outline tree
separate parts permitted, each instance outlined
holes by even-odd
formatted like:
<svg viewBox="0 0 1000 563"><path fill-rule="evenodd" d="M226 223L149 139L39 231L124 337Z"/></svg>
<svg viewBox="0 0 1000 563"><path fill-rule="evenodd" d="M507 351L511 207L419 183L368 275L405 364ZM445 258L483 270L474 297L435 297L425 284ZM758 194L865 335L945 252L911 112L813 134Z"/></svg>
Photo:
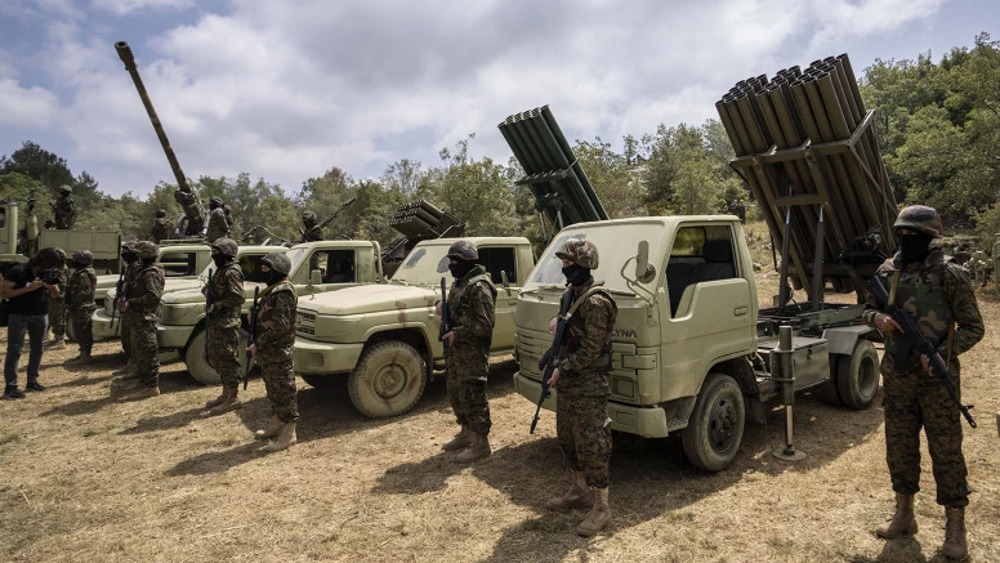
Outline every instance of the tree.
<svg viewBox="0 0 1000 563"><path fill-rule="evenodd" d="M613 151L610 144L597 137L594 141L577 141L573 151L610 218L618 218L645 215L643 186L633 173L634 167L630 166L628 157Z"/></svg>

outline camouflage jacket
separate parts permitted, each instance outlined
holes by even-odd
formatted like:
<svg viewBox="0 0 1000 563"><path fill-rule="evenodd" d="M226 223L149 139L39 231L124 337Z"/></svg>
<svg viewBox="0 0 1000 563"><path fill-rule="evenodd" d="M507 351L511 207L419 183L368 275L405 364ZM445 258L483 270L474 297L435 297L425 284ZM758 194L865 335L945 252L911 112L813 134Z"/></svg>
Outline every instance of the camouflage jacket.
<svg viewBox="0 0 1000 563"><path fill-rule="evenodd" d="M154 263L144 268L140 265L136 266L135 278L130 287L127 297L128 310L124 313L132 319L141 318L147 320L156 320L165 281L165 271L161 264Z"/></svg>
<svg viewBox="0 0 1000 563"><path fill-rule="evenodd" d="M166 217L162 217L156 219L150 235L154 243L158 244L162 240L170 238L173 227L172 223Z"/></svg>
<svg viewBox="0 0 1000 563"><path fill-rule="evenodd" d="M957 356L974 346L984 335L984 325L971 284L962 268L944 261L943 251L939 248L932 248L930 255L923 262L911 263L902 268L898 254L883 263L875 274L882 279L884 286L891 289L894 274L898 269L900 274L895 296L896 304L913 317L925 338L935 345L943 358L950 361L949 368L958 370ZM904 366L895 366L894 354L902 338L893 331L885 334L885 350L880 369L885 376L897 373L923 373L918 354L914 351L909 355ZM880 310L872 297L868 298L862 318L870 326L875 327L875 316ZM948 337L951 326L955 327L949 354Z"/></svg>
<svg viewBox="0 0 1000 563"><path fill-rule="evenodd" d="M463 351L488 354L492 341L492 335L495 324L495 303L497 291L482 265L477 265L463 277L455 281L449 292L447 300L450 326L455 335L454 345L451 351L460 355Z"/></svg>
<svg viewBox="0 0 1000 563"><path fill-rule="evenodd" d="M598 290L585 299L578 307L565 328L565 342L559 351L557 357L561 374L557 384L558 393L596 394L607 391L607 383L604 376L610 369L610 359L612 335L617 315L617 306L610 294L604 290ZM591 279L589 283L567 289L572 292L574 301L580 297L594 286L595 282Z"/></svg>
<svg viewBox="0 0 1000 563"><path fill-rule="evenodd" d="M57 229L74 229L77 213L74 199L69 195L58 197L53 207L54 211L54 220Z"/></svg>
<svg viewBox="0 0 1000 563"><path fill-rule="evenodd" d="M207 296L209 283L212 287L213 301L214 308L212 312L210 321L212 325L225 328L240 327L240 319L241 309L246 299L243 283L245 278L237 262L233 262L215 271L211 278L202 289L202 293Z"/></svg>
<svg viewBox="0 0 1000 563"><path fill-rule="evenodd" d="M59 269L58 284L58 292L55 296L49 295L49 302L65 303L66 294L68 289L69 268L65 266Z"/></svg>
<svg viewBox="0 0 1000 563"><path fill-rule="evenodd" d="M301 237L301 242L312 242L325 240L324 232L318 225L314 225L311 227L303 229L303 233Z"/></svg>
<svg viewBox="0 0 1000 563"><path fill-rule="evenodd" d="M93 267L88 266L83 268L75 269L68 282L66 303L67 307L73 310L96 310L95 297L97 277Z"/></svg>
<svg viewBox="0 0 1000 563"><path fill-rule="evenodd" d="M210 212L208 222L208 226L206 234L206 240L210 243L219 238L227 236L230 230L230 226L224 211L221 207L215 209Z"/></svg>
<svg viewBox="0 0 1000 563"><path fill-rule="evenodd" d="M259 310L257 316L255 343L259 354L263 355L265 360L268 356L275 357L283 353L290 353L295 340L297 297L293 284L288 279L268 287L259 293Z"/></svg>

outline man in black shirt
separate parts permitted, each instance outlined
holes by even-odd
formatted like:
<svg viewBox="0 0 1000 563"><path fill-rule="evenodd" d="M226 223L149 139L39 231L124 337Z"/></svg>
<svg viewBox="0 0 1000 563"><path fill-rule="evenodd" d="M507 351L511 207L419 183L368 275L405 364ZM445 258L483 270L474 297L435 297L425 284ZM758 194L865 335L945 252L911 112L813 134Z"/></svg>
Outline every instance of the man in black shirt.
<svg viewBox="0 0 1000 563"><path fill-rule="evenodd" d="M27 368L27 391L42 391L46 388L38 382L44 339L47 328L48 298L57 294L59 290L56 283L51 283L45 279L53 271L62 268L64 264L59 249L47 248L41 250L26 263L19 265L9 270L0 287L0 299L8 299L10 311L7 350L4 366L5 387L2 399L14 399L23 398L24 394L18 390L18 362L23 348L25 332L30 336L30 353Z"/></svg>

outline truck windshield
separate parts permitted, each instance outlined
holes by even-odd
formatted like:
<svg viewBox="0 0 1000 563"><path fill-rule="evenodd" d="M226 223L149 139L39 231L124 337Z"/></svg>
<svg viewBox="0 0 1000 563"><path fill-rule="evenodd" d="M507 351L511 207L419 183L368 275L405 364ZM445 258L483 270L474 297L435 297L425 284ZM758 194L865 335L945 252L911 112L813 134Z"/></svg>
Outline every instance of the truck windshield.
<svg viewBox="0 0 1000 563"><path fill-rule="evenodd" d="M664 256L665 250L660 248L663 229L659 223L643 224L626 224L617 223L606 225L591 225L577 229L569 228L561 232L546 248L522 290L529 291L540 287L566 284L561 261L555 254L568 240L589 240L595 244L599 253L599 266L593 273L595 280L602 280L608 289L631 293L620 273L626 260L635 257L637 242L644 239L649 242L649 257L651 263L656 264L656 257ZM625 272L631 277L634 273L634 258Z"/></svg>
<svg viewBox="0 0 1000 563"><path fill-rule="evenodd" d="M290 275L291 277L292 272L296 272L299 264L305 257L307 253L307 249L303 248L296 248L286 251L285 256L291 261Z"/></svg>
<svg viewBox="0 0 1000 563"><path fill-rule="evenodd" d="M429 245L427 246L419 246L410 252L391 278L394 281L414 285L428 285L435 286L439 284L442 276L449 276L450 284L449 261L447 257L449 245Z"/></svg>

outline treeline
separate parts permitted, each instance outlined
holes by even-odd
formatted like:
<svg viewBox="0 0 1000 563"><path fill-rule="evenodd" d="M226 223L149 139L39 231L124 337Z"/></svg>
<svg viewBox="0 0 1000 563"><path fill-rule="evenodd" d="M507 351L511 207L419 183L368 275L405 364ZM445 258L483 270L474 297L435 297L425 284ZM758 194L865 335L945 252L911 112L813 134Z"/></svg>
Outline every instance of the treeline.
<svg viewBox="0 0 1000 563"><path fill-rule="evenodd" d="M923 203L939 208L950 230L975 230L989 241L1000 229L998 198L1000 151L1000 45L983 32L971 48L955 48L935 64L927 54L913 60L877 61L862 74L861 90L869 109L876 109L882 152L900 204ZM378 240L384 244L398 236L387 224L399 203L425 198L467 223L467 235L524 235L540 241L542 234L530 189L515 182L523 173L514 159L504 162L469 157L471 137L439 152L440 161L426 168L421 162L405 159L392 163L378 179L356 179L337 166L304 182L295 195L288 195L277 185L242 174L235 178L202 177L193 182L204 201L218 195L233 209L236 237L245 243L298 238L301 212L312 210L321 219L352 196L357 201L326 229L329 236ZM712 118L701 125L658 126L655 132L623 138L619 148L599 138L577 141L572 148L611 217L670 214L730 213L733 202L744 202L752 215L756 211L739 177L727 166L734 153L721 124ZM79 210L78 228L120 228L126 237L144 238L151 229L155 211L163 208L172 219L182 214L172 195L177 186L160 182L144 198L128 193L116 199L99 191L97 182L85 172L75 177L63 159L28 141L20 149L0 158L0 191L7 197L25 198L34 186L41 222L52 215L45 201L56 198L56 189L63 184L72 185Z"/></svg>

